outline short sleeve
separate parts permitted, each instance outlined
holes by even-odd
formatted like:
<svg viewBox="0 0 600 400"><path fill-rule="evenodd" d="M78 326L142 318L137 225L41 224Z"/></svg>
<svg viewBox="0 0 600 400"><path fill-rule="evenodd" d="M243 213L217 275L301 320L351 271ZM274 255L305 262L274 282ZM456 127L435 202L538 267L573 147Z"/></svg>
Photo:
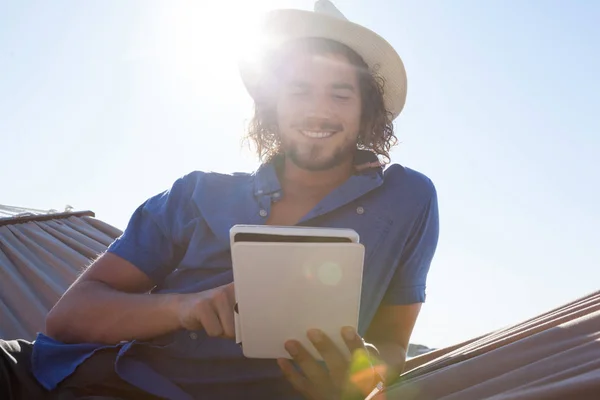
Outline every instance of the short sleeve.
<svg viewBox="0 0 600 400"><path fill-rule="evenodd" d="M154 283L158 284L176 268L182 255L185 228L194 218L191 206L191 197L194 187L193 180L189 174L177 180L171 188L148 199L135 210L123 234L110 245L107 251L116 255L130 262L151 278Z"/></svg>
<svg viewBox="0 0 600 400"><path fill-rule="evenodd" d="M439 234L439 218L436 188L431 184L430 196L419 216L416 220L402 254L400 260L383 300L386 305L405 305L425 302L426 294L425 292L427 277L437 246Z"/></svg>

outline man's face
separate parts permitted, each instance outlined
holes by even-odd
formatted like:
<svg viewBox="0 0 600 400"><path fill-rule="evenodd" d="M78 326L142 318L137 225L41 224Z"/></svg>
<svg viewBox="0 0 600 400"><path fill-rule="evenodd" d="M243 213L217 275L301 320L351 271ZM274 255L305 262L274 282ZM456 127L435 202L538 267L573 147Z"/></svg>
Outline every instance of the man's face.
<svg viewBox="0 0 600 400"><path fill-rule="evenodd" d="M303 169L314 171L323 171L337 166L351 158L355 152L361 117L361 97L357 71L344 55L336 54L328 54L318 55L305 53L295 55L283 70L276 98L277 123L283 152L294 164Z"/></svg>

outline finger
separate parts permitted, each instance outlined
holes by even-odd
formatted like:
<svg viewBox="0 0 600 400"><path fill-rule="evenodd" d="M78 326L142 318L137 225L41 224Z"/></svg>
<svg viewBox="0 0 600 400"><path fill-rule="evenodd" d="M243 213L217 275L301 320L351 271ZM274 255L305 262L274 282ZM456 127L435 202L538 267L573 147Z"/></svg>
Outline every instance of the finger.
<svg viewBox="0 0 600 400"><path fill-rule="evenodd" d="M298 341L292 340L285 343L285 348L300 368L308 380L319 387L326 387L330 384L328 372L315 359Z"/></svg>
<svg viewBox="0 0 600 400"><path fill-rule="evenodd" d="M220 320L217 315L215 310L212 305L210 301L203 301L197 306L198 314L198 318L207 334L212 337L217 337L222 335L223 331Z"/></svg>
<svg viewBox="0 0 600 400"><path fill-rule="evenodd" d="M212 296L213 305L216 310L219 321L222 328L223 335L231 338L235 337L234 314L234 306L232 302L229 297L228 293L224 290L219 290Z"/></svg>
<svg viewBox="0 0 600 400"><path fill-rule="evenodd" d="M314 389L307 378L303 376L295 369L293 365L289 360L283 359L278 359L277 362L285 377L292 386L300 393L306 398L316 398Z"/></svg>
<svg viewBox="0 0 600 400"><path fill-rule="evenodd" d="M365 348L363 339L357 334L356 330L352 327L344 327L341 331L342 336L347 347L352 354L358 350L364 350Z"/></svg>
<svg viewBox="0 0 600 400"><path fill-rule="evenodd" d="M321 331L316 329L308 330L308 337L319 353L322 357L336 386L341 387L347 382L349 362L347 358L330 338Z"/></svg>
<svg viewBox="0 0 600 400"><path fill-rule="evenodd" d="M364 394L368 393L372 390L378 379L377 372L374 367L371 358L363 340L357 333L355 329L351 327L344 327L341 332L345 343L352 355L349 371L349 385L353 390L358 390Z"/></svg>
<svg viewBox="0 0 600 400"><path fill-rule="evenodd" d="M232 282L223 287L226 292L227 293L229 298L234 302L235 300L235 290L234 283Z"/></svg>

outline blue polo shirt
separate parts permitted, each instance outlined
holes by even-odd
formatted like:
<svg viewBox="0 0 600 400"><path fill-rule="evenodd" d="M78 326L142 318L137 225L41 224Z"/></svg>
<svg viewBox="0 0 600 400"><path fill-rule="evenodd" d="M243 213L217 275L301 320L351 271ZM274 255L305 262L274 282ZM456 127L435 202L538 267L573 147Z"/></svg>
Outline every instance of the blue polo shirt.
<svg viewBox="0 0 600 400"><path fill-rule="evenodd" d="M219 174L195 171L177 180L170 189L147 200L135 211L122 236L112 243L108 251L126 259L148 275L156 285L153 293L186 293L203 291L232 282L229 230L234 224L264 224L274 203L284 195L276 174L277 161L264 164L254 173ZM437 197L434 185L425 175L395 163L385 170L374 168L355 174L328 195L297 224L303 226L351 228L358 232L366 250L358 332L363 336L381 304L399 305L424 302L427 275L437 245L439 228ZM208 337L205 332L180 330L149 341L133 341L113 346L94 344L63 344L40 333L36 339L33 354L33 373L44 387L52 390L97 350L108 347L120 348L114 369L121 378L154 395L177 400L213 398L241 399L254 398L298 398L298 394L286 382L274 360L246 359L235 340ZM373 153L359 151L355 161L360 164L377 160Z"/></svg>

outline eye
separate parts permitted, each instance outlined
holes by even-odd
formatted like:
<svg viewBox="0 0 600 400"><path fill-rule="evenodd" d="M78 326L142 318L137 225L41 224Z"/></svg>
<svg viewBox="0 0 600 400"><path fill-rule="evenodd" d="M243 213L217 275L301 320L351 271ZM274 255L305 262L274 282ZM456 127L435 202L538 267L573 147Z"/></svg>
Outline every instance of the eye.
<svg viewBox="0 0 600 400"><path fill-rule="evenodd" d="M289 93L290 96L295 97L301 97L306 95L307 93L307 91L305 90L298 89L294 90L291 90Z"/></svg>
<svg viewBox="0 0 600 400"><path fill-rule="evenodd" d="M351 99L349 95L338 94L334 94L334 98L338 100L343 100L343 101Z"/></svg>

